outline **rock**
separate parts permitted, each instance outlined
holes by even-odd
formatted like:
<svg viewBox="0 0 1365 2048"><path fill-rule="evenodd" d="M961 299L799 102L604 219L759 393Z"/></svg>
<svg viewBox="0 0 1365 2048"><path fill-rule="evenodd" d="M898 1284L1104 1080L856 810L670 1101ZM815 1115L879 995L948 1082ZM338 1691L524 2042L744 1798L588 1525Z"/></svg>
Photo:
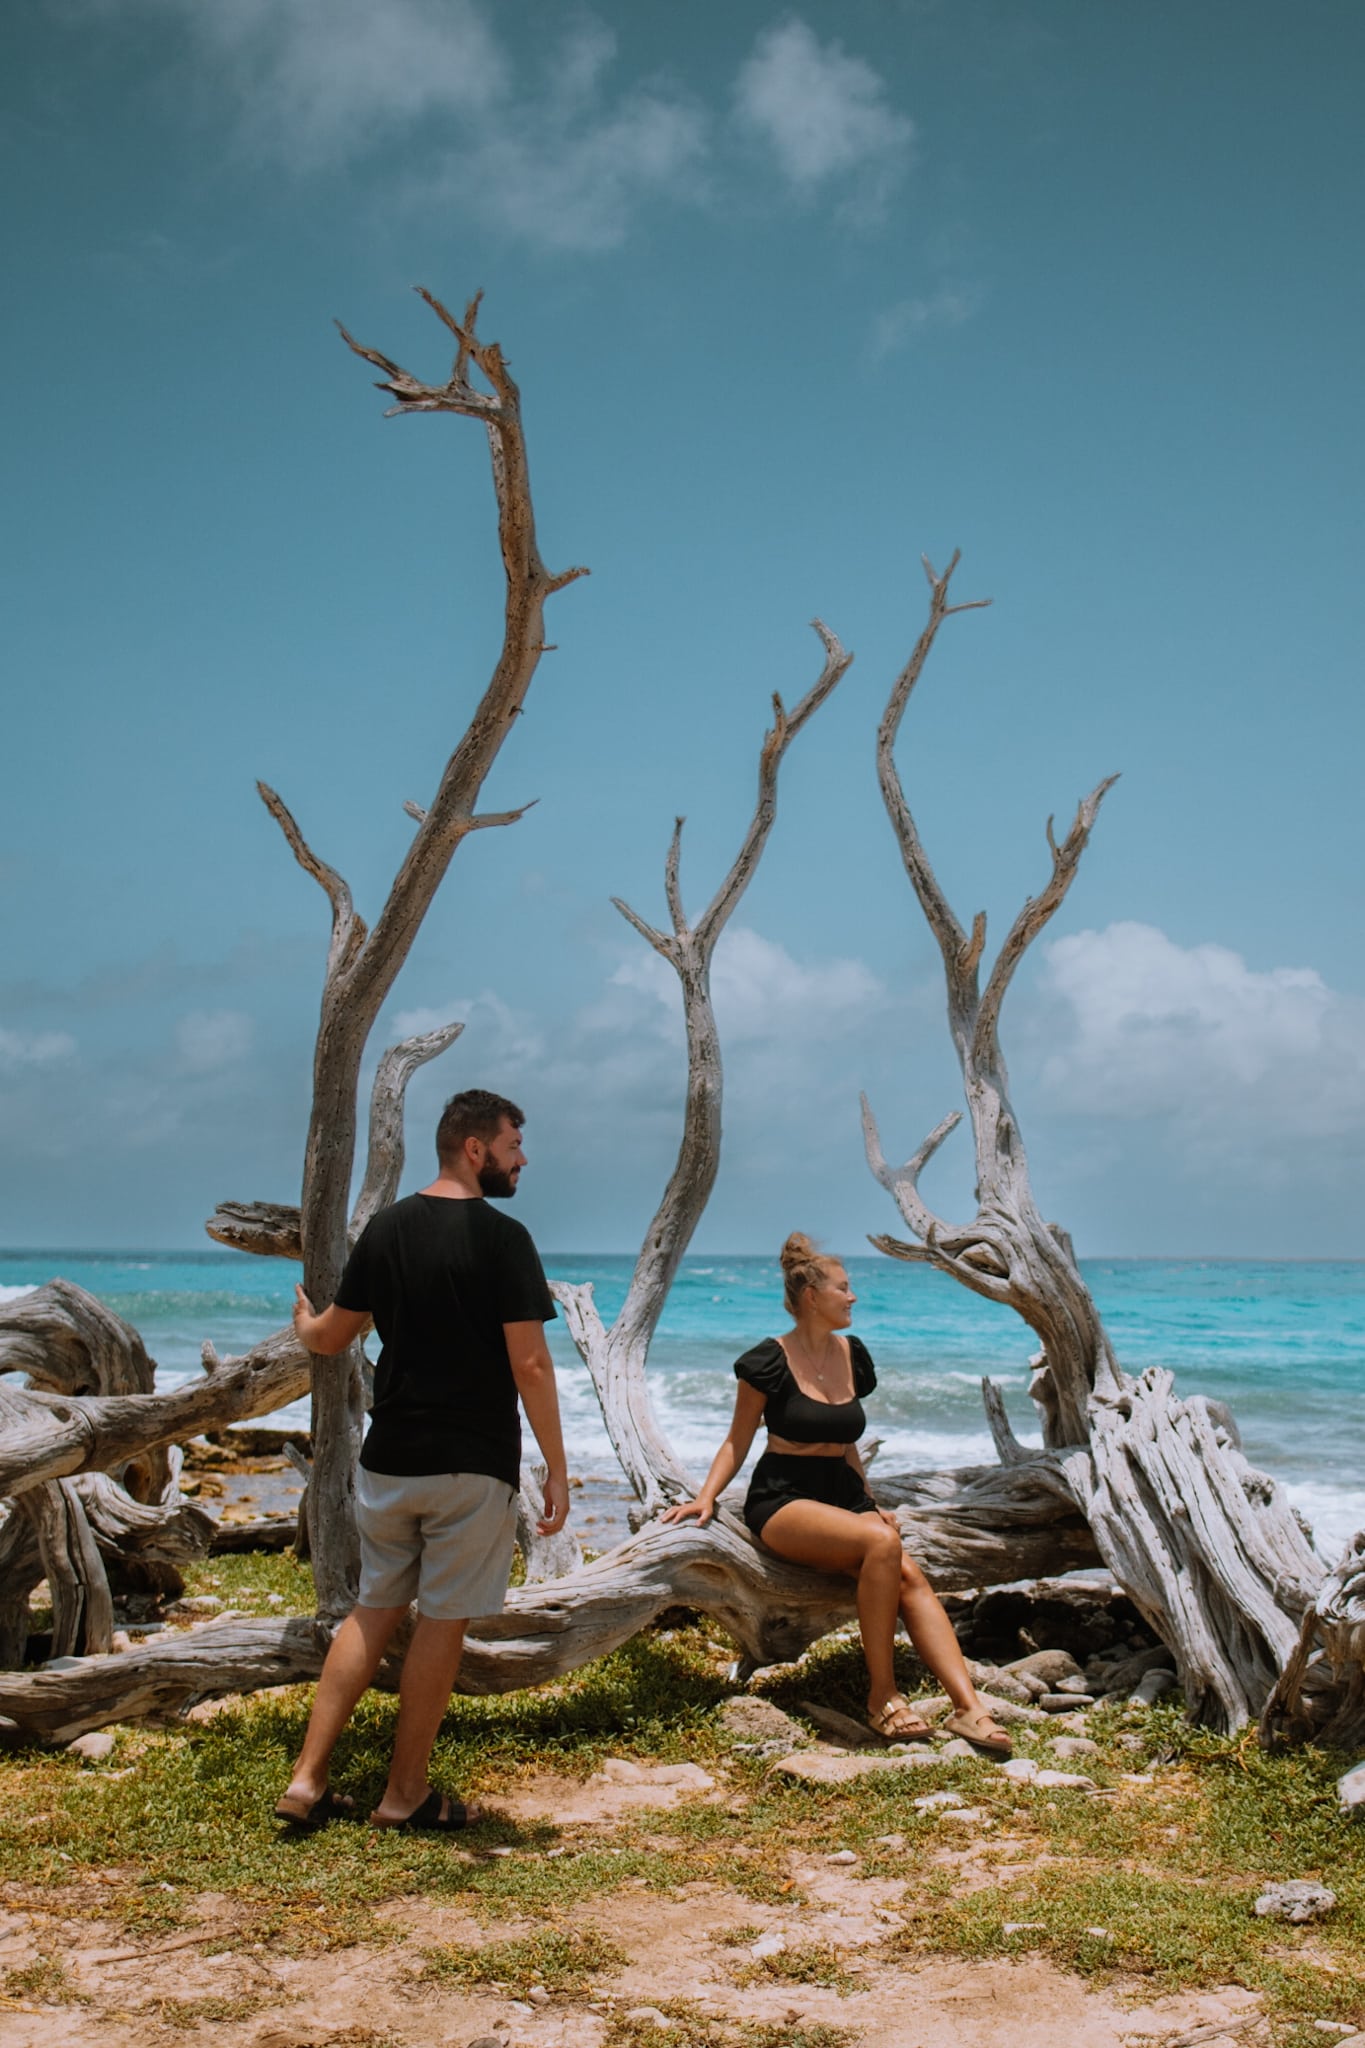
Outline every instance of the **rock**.
<svg viewBox="0 0 1365 2048"><path fill-rule="evenodd" d="M877 1845L886 1847L894 1851L899 1851L905 1847L906 1839L903 1834L896 1832L874 1839ZM957 1795L949 1794L948 1798L955 1799ZM917 1800L914 1804L918 1807L922 1804Z"/></svg>
<svg viewBox="0 0 1365 2048"><path fill-rule="evenodd" d="M551 1994L544 1986L534 1985L529 1988L527 1994L528 2001L537 2006L545 2006L551 2002Z"/></svg>
<svg viewBox="0 0 1365 2048"><path fill-rule="evenodd" d="M657 2007L646 2005L630 2008L624 2016L628 2022L652 2024L658 2028L665 2029L671 2024L665 2016Z"/></svg>
<svg viewBox="0 0 1365 2048"><path fill-rule="evenodd" d="M60 1656L46 1660L40 1668L47 1671L57 1671L82 1668L84 1662L82 1658L70 1656Z"/></svg>
<svg viewBox="0 0 1365 2048"><path fill-rule="evenodd" d="M942 1820L956 1824L979 1824L986 1818L984 1809L964 1806L955 1808L944 1808L940 1816Z"/></svg>
<svg viewBox="0 0 1365 2048"><path fill-rule="evenodd" d="M1096 1756L1100 1754L1100 1746L1091 1739L1080 1736L1061 1736L1053 1739L1051 1748L1054 1755L1064 1758L1073 1758L1083 1756Z"/></svg>
<svg viewBox="0 0 1365 2048"><path fill-rule="evenodd" d="M100 1761L109 1756L115 1748L115 1736L106 1729L82 1735L66 1745L67 1753L89 1761Z"/></svg>
<svg viewBox="0 0 1365 2048"><path fill-rule="evenodd" d="M756 1742L782 1740L793 1748L805 1739L805 1732L794 1719L768 1700L746 1695L737 1695L723 1701L716 1710L715 1718L722 1729L733 1738Z"/></svg>
<svg viewBox="0 0 1365 2048"><path fill-rule="evenodd" d="M1090 1690L1083 1675L1076 1674L1068 1677L1064 1677L1056 1682L1051 1689L1053 1693L1067 1695L1086 1695Z"/></svg>
<svg viewBox="0 0 1365 2048"><path fill-rule="evenodd" d="M1016 1922L1012 1921L1003 1923L1002 1932L1007 1935L1014 1934L1025 1931L1045 1931L1045 1923L1033 1922Z"/></svg>
<svg viewBox="0 0 1365 2048"><path fill-rule="evenodd" d="M1336 1786L1339 1804L1344 1812L1354 1818L1365 1818L1365 1760L1340 1777Z"/></svg>
<svg viewBox="0 0 1365 2048"><path fill-rule="evenodd" d="M1026 1681L1030 1678L1041 1680L1045 1690L1054 1690L1061 1679L1081 1676L1081 1666L1066 1650L1040 1650L1006 1665L1005 1670Z"/></svg>
<svg viewBox="0 0 1365 2048"><path fill-rule="evenodd" d="M1080 1707L1087 1707L1094 1704L1093 1696L1086 1694L1050 1692L1042 1694L1037 1703L1038 1708L1049 1714L1069 1713Z"/></svg>
<svg viewBox="0 0 1365 2048"><path fill-rule="evenodd" d="M830 1751L810 1750L777 1759L769 1769L776 1774L802 1782L827 1786L848 1783L870 1773L894 1770L902 1770L937 1764L944 1752L920 1749L907 1751L903 1755L863 1752L853 1755L837 1755Z"/></svg>
<svg viewBox="0 0 1365 2048"><path fill-rule="evenodd" d="M751 1946L748 1952L757 1961L783 1952L787 1945L785 1936L779 1931L775 1930L759 1937Z"/></svg>
<svg viewBox="0 0 1365 2048"><path fill-rule="evenodd" d="M1308 1881L1298 1880L1268 1887L1255 1901L1254 1911L1257 1916L1279 1919L1299 1924L1326 1917L1337 1905L1337 1895L1328 1888Z"/></svg>
<svg viewBox="0 0 1365 2048"><path fill-rule="evenodd" d="M654 1784L687 1786L699 1790L713 1790L716 1780L699 1766L691 1763L648 1766L642 1773L646 1782Z"/></svg>
<svg viewBox="0 0 1365 2048"><path fill-rule="evenodd" d="M1175 1672L1160 1666L1147 1671L1128 1695L1128 1704L1150 1706L1165 1692L1173 1688L1178 1683Z"/></svg>
<svg viewBox="0 0 1365 2048"><path fill-rule="evenodd" d="M1036 1778L1041 1768L1034 1758L1018 1757L998 1763L997 1769L1012 1780L1022 1783L1030 1782Z"/></svg>
<svg viewBox="0 0 1365 2048"><path fill-rule="evenodd" d="M1174 1671L1174 1656L1166 1646L1159 1644L1154 1647L1142 1649L1113 1664L1106 1676L1107 1689L1112 1692L1129 1691L1151 1670L1161 1668Z"/></svg>
<svg viewBox="0 0 1365 2048"><path fill-rule="evenodd" d="M859 1860L858 1854L850 1849L843 1849L838 1851L827 1854L825 1860L832 1864L849 1866L857 1864Z"/></svg>
<svg viewBox="0 0 1365 2048"><path fill-rule="evenodd" d="M645 1782L645 1772L639 1764L630 1759L618 1758L608 1758L603 1761L600 1774L610 1782L621 1784L637 1784Z"/></svg>
<svg viewBox="0 0 1365 2048"><path fill-rule="evenodd" d="M956 1758L967 1759L976 1759L979 1753L963 1738L954 1737L937 1752L939 1758L948 1759Z"/></svg>
<svg viewBox="0 0 1365 2048"><path fill-rule="evenodd" d="M1111 1932L1106 1928L1098 1926L1084 1928L1083 1932L1093 1938L1104 1940L1109 1940L1113 1938Z"/></svg>
<svg viewBox="0 0 1365 2048"><path fill-rule="evenodd" d="M1057 1789L1079 1789L1093 1791L1097 1789L1095 1781L1086 1775L1045 1769L1038 1769L1031 1782L1040 1788Z"/></svg>
<svg viewBox="0 0 1365 2048"><path fill-rule="evenodd" d="M167 1607L164 1611L168 1616L217 1615L226 1605L221 1597L210 1594L182 1597Z"/></svg>
<svg viewBox="0 0 1365 2048"><path fill-rule="evenodd" d="M1009 1672L985 1667L973 1667L969 1665L974 1683L980 1691L988 1691L997 1699L1024 1706L1029 1705L1034 1696L1033 1689L1020 1678ZM977 1670L984 1670L985 1675L978 1677Z"/></svg>
<svg viewBox="0 0 1365 2048"><path fill-rule="evenodd" d="M959 1794L949 1790L941 1790L915 1799L912 1803L915 1811L926 1812L949 1808L963 1808L966 1803Z"/></svg>
<svg viewBox="0 0 1365 2048"><path fill-rule="evenodd" d="M867 1724L821 1704L803 1700L798 1703L800 1711L818 1727L835 1736L838 1741L854 1748L879 1745L883 1739Z"/></svg>

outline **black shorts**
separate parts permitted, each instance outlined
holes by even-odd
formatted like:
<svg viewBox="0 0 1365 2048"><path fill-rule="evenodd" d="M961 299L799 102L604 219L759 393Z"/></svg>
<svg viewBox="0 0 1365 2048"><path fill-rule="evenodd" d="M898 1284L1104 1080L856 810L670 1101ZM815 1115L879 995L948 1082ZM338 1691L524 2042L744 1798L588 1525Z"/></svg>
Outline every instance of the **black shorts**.
<svg viewBox="0 0 1365 2048"><path fill-rule="evenodd" d="M758 1537L765 1523L778 1509L796 1501L819 1501L854 1513L877 1512L876 1504L868 1495L864 1481L845 1458L827 1455L805 1456L767 1452L759 1456L742 1509L747 1526Z"/></svg>

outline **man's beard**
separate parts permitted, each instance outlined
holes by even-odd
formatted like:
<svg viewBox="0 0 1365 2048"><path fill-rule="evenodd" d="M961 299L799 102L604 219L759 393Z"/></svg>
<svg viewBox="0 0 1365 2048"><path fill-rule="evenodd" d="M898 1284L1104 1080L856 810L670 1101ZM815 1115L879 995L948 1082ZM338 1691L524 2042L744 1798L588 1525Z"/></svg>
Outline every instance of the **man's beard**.
<svg viewBox="0 0 1365 2048"><path fill-rule="evenodd" d="M517 1170L508 1171L500 1168L487 1160L479 1170L477 1175L480 1191L483 1196L501 1199L511 1198L515 1195L517 1182Z"/></svg>

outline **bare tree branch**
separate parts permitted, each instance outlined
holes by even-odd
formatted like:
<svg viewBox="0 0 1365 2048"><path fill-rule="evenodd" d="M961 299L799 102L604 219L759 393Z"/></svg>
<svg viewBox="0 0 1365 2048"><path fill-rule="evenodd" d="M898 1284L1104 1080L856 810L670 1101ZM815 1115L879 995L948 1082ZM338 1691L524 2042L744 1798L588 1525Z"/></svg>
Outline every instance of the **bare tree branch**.
<svg viewBox="0 0 1365 2048"><path fill-rule="evenodd" d="M366 936L365 923L355 912L349 887L339 873L313 853L289 809L273 789L258 779L257 789L265 806L279 825L299 865L317 881L327 895L332 907L332 934L327 966L328 974L343 971Z"/></svg>
<svg viewBox="0 0 1365 2048"><path fill-rule="evenodd" d="M982 1065L998 1054L997 1037L1000 1008L1013 974L1028 947L1059 908L1071 885L1105 794L1119 778L1111 774L1079 804L1076 817L1065 842L1058 849L1049 818L1047 834L1053 857L1053 872L1040 897L1027 899L1016 918L993 966L977 1012L973 1057Z"/></svg>

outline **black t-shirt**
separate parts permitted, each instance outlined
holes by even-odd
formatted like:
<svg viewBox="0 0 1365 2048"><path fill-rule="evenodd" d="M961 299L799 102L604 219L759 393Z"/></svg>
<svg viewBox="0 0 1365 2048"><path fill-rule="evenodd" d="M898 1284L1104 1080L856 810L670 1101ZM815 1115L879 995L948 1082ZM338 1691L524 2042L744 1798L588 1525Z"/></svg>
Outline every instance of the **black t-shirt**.
<svg viewBox="0 0 1365 2048"><path fill-rule="evenodd" d="M506 1322L551 1321L557 1313L534 1245L525 1227L479 1198L448 1198L417 1193L375 1214L350 1255L335 1297L338 1307L372 1315L383 1346L376 1372L371 1424L360 1459L367 1470L401 1477L451 1472L486 1474L518 1486L521 1419L502 1326Z"/></svg>

